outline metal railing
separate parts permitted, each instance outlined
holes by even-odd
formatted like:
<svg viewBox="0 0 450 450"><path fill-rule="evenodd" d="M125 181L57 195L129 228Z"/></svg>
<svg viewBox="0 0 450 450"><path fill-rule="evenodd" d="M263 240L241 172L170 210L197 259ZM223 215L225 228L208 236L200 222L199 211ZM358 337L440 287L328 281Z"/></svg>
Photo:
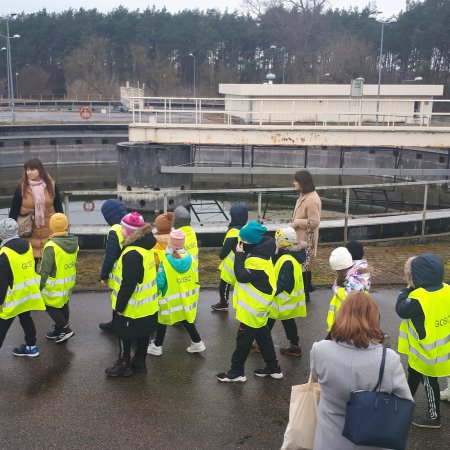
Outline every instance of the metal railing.
<svg viewBox="0 0 450 450"><path fill-rule="evenodd" d="M254 127L271 126L295 128L303 126L338 127L364 127L374 125L392 128L400 126L415 127L450 127L450 112L438 111L436 109L450 110L450 100L435 100L431 98L391 99L381 99L379 112L376 111L378 99L370 97L339 99L313 98L304 99L294 98L216 98L132 97L130 102L133 124L176 126L180 124L193 124L197 126L222 125L228 127Z"/></svg>
<svg viewBox="0 0 450 450"><path fill-rule="evenodd" d="M196 190L180 190L170 189L162 191L145 190L127 191L110 190L82 191L65 191L62 193L64 202L64 208L68 216L69 209L69 200L71 195L92 198L96 196L107 196L116 195L124 198L132 194L134 199L144 199L150 196L154 197L163 198L163 213L168 212L169 197L176 195L202 194L213 195L229 195L236 194L257 195L257 214L258 218L263 218L262 207L264 194L284 193L287 192L295 193L294 188L288 188L260 188L238 189ZM421 236L425 237L425 226L427 218L427 208L428 202L429 186L436 185L448 185L450 180L446 180L407 182L336 186L320 186L316 187L316 191L339 190L344 191L345 199L344 224L344 242L347 242L350 213L350 191L357 189L372 189L397 187L406 186L423 186L424 190L423 194L422 221ZM384 214L384 216L399 216L400 214ZM450 210L448 210L448 215L450 218Z"/></svg>

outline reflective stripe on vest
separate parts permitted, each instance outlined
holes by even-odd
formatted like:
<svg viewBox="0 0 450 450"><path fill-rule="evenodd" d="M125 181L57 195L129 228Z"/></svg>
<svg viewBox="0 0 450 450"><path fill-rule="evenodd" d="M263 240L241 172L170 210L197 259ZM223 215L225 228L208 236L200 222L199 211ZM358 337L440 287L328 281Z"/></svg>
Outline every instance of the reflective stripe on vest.
<svg viewBox="0 0 450 450"><path fill-rule="evenodd" d="M306 307L302 269L301 265L292 254L283 254L277 261L274 268L276 280L278 279L282 266L287 262L291 262L293 267L294 288L291 293L284 291L275 296L271 307L270 318L281 320L285 320L297 317L306 317Z"/></svg>
<svg viewBox="0 0 450 450"><path fill-rule="evenodd" d="M253 328L260 328L266 325L271 308L271 306L276 288L275 270L271 260L266 260L256 257L248 257L245 261L245 268L264 271L268 276L272 290L271 294L266 294L258 290L250 283L244 283L236 282L233 293L233 304L236 308L236 319L245 324Z"/></svg>
<svg viewBox="0 0 450 450"><path fill-rule="evenodd" d="M346 292L344 287L339 287L337 291L331 300L330 303L327 315L327 331L329 332L335 320L336 313L337 313L346 297Z"/></svg>
<svg viewBox="0 0 450 450"><path fill-rule="evenodd" d="M12 287L8 287L3 305L0 314L0 318L6 320L14 317L24 312L34 310L45 310L45 306L40 291L40 277L35 271L35 262L31 245L30 244L27 252L23 254L19 254L13 250L5 246L0 248L0 255L5 254L8 259L11 269L13 275L14 283Z"/></svg>
<svg viewBox="0 0 450 450"><path fill-rule="evenodd" d="M76 265L78 249L73 253L68 253L54 241L50 240L45 244L43 251L43 256L48 248L53 248L54 252L54 259L56 270L54 278L49 276L42 290L42 297L46 305L56 308L61 308L68 302L74 286L76 278Z"/></svg>
<svg viewBox="0 0 450 450"><path fill-rule="evenodd" d="M163 266L167 282L167 291L164 296L160 296L158 318L159 323L169 325L184 320L193 323L195 320L197 312L197 306L199 294L199 288L196 282L196 275L193 269L192 264L188 271L181 273L177 272L168 261L167 257L164 257Z"/></svg>
<svg viewBox="0 0 450 450"><path fill-rule="evenodd" d="M234 271L235 252L233 248L226 257L220 262L219 268L221 271L220 278L227 283L232 285L236 283L236 279ZM225 236L223 244L225 244L225 241L230 238L238 238L240 230L236 228L232 228L227 231Z"/></svg>
<svg viewBox="0 0 450 450"><path fill-rule="evenodd" d="M442 377L450 375L450 286L444 283L442 288L434 292L429 292L422 288L415 289L408 296L418 300L423 310L425 319L424 324L426 334L425 338L420 339L411 319L403 319L400 325L399 339L398 344L398 352L408 355L408 364L415 370L424 375L432 377Z"/></svg>
<svg viewBox="0 0 450 450"><path fill-rule="evenodd" d="M185 233L185 244L184 249L191 255L192 259L192 264L194 271L196 274L196 281L198 282L199 279L198 274L198 264L199 266L198 255L199 251L197 239L195 232L191 226L183 226L178 229Z"/></svg>
<svg viewBox="0 0 450 450"><path fill-rule="evenodd" d="M117 292L120 287L120 281L121 283L120 277L118 274L117 264L117 260L116 260L109 276L107 284L111 290L117 289ZM111 231L115 233L117 237L120 249L123 249L124 238L122 234L122 226L119 224L114 224L110 229L108 235Z"/></svg>
<svg viewBox="0 0 450 450"><path fill-rule="evenodd" d="M115 309L118 294L122 280L123 257L130 251L136 251L141 255L143 267L143 278L142 282L137 284L130 299L128 300L127 305L123 313L124 316L134 319L150 316L158 311L158 296L156 280L156 269L154 251L131 245L124 249L118 261L119 285L119 289L113 289L111 296L113 309Z"/></svg>

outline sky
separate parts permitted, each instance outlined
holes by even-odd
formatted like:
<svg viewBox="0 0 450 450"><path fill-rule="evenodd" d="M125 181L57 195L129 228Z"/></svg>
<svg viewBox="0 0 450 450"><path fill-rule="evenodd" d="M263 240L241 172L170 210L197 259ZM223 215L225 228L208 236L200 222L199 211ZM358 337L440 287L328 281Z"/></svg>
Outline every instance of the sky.
<svg viewBox="0 0 450 450"><path fill-rule="evenodd" d="M205 10L209 8L219 8L222 12L227 6L230 11L237 10L241 12L242 0L228 0L224 2L220 2L216 0L192 0L185 2L178 0L81 0L74 1L72 0L20 0L10 1L2 0L0 6L0 16L21 12L28 13L36 12L46 8L48 12L60 12L70 8L77 9L81 8L89 9L96 8L102 12L107 12L123 4L128 10L145 9L154 5L157 9L161 9L165 6L167 10L174 12L185 9L196 9ZM400 11L405 9L406 0L376 0L369 3L375 4L380 13L379 18L388 18L394 15L398 15ZM329 5L334 8L342 8L357 7L361 9L368 4L370 0L329 0Z"/></svg>

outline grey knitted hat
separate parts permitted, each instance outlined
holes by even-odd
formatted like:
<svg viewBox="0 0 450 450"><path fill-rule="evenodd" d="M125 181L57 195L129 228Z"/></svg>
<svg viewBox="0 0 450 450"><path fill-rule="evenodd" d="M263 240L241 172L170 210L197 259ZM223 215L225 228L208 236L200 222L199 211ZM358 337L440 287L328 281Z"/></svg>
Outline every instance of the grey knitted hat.
<svg viewBox="0 0 450 450"><path fill-rule="evenodd" d="M18 225L16 221L11 218L7 218L5 219L0 220L0 239L3 240L14 237L18 235Z"/></svg>

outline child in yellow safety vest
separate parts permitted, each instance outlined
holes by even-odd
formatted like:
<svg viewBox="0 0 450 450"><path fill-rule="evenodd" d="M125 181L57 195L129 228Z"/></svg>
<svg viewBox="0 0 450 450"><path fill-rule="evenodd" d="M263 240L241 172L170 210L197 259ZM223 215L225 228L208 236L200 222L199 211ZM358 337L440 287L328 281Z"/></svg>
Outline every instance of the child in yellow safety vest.
<svg viewBox="0 0 450 450"><path fill-rule="evenodd" d="M288 347L281 348L280 351L283 355L297 357L301 356L301 350L296 322L296 317L306 317L306 307L304 285L302 273L302 265L306 258L306 242L298 242L295 229L291 227L285 227L277 230L275 234L276 250L275 263L275 274L277 281L277 287L268 322L269 329L272 329L277 319L281 321L290 344Z"/></svg>
<svg viewBox="0 0 450 450"><path fill-rule="evenodd" d="M254 221L249 223L239 231L239 236L241 241L237 244L234 265L234 271L236 275L236 282L233 293L233 304L236 309L236 318L240 322L236 340L236 347L231 360L231 367L228 371L217 374L217 379L222 382L243 382L247 380L244 370L244 366L252 345L253 339L257 342L266 366L263 368L254 370L254 374L259 377L269 376L275 379L281 379L283 375L277 360L270 330L267 323L276 288L275 272L272 260L275 254L275 243L273 238L264 235L267 229L258 222Z"/></svg>
<svg viewBox="0 0 450 450"><path fill-rule="evenodd" d="M35 264L32 247L27 241L18 237L18 225L15 220L8 218L0 221L0 344L1 349L6 335L16 316L18 316L25 335L25 344L13 349L13 354L17 356L35 357L39 355L39 350L36 344L36 329L30 311L35 310L45 310L45 305L40 294L39 283L39 278L35 271Z"/></svg>
<svg viewBox="0 0 450 450"><path fill-rule="evenodd" d="M52 232L43 250L40 272L41 278L40 284L42 297L46 305L46 310L54 322L54 328L45 334L47 339L53 340L57 343L61 343L72 337L74 333L69 325L69 301L76 279L76 266L78 250L78 238L68 233L69 224L66 216L61 213L56 213L50 217L50 228Z"/></svg>
<svg viewBox="0 0 450 450"><path fill-rule="evenodd" d="M199 250L197 238L196 234L194 230L191 226L191 215L189 211L183 206L179 206L173 210L174 216L174 228L184 232L185 234L185 250L191 255L193 264L193 268L196 275L196 281L199 281L198 273L199 267Z"/></svg>
<svg viewBox="0 0 450 450"><path fill-rule="evenodd" d="M127 214L127 210L123 202L117 199L109 199L104 202L101 208L102 215L110 227L107 236L105 248L105 254L100 275L100 280L103 284L107 284L111 290L117 287L117 263L123 248L123 241L121 221ZM99 328L106 332L112 332L112 321L99 323Z"/></svg>
<svg viewBox="0 0 450 450"><path fill-rule="evenodd" d="M165 254L159 265L157 277L157 285L160 293L157 329L155 339L151 341L146 353L156 356L161 356L167 326L180 322L189 334L192 341L186 352L193 353L203 352L206 348L196 328L195 323L199 293L199 287L197 283L191 256L185 249L185 234L179 230L171 230L169 239Z"/></svg>
<svg viewBox="0 0 450 450"><path fill-rule="evenodd" d="M398 351L407 355L408 359L408 384L412 395L415 395L420 383L424 384L428 405L428 414L424 417L415 417L411 423L417 427L434 429L441 428L440 407L440 393L438 381L438 377L450 377L450 285L443 283L444 275L444 266L441 260L437 255L428 253L419 255L408 259L405 265L405 275L407 286L399 294L395 308L402 321L400 327L398 345Z"/></svg>
<svg viewBox="0 0 450 450"><path fill-rule="evenodd" d="M236 281L234 270L235 249L238 242L238 235L243 226L245 226L248 220L248 210L247 206L240 204L231 205L230 212L230 223L224 239L222 248L219 255L221 262L219 267L220 271L219 296L220 298L219 302L211 306L213 310L227 312L229 311L229 296L230 290Z"/></svg>
<svg viewBox="0 0 450 450"><path fill-rule="evenodd" d="M156 230L154 233L157 242L154 249L155 255L156 267L158 268L161 260L164 258L166 248L167 248L170 233L173 228L174 224L175 217L173 212L169 212L162 214L158 215L155 219L155 226Z"/></svg>
<svg viewBox="0 0 450 450"><path fill-rule="evenodd" d="M113 290L111 296L112 304L115 314L113 321L113 333L119 337L119 359L104 371L108 377L128 377L136 373L146 374L146 352L150 339L150 334L154 332L156 328L158 305L158 295L156 283L156 270L154 248L156 241L152 231L152 225L146 223L141 215L135 211L124 217L121 222L124 239L124 248L118 261L118 287ZM131 357L132 343L136 341L136 349L133 357Z"/></svg>
<svg viewBox="0 0 450 450"><path fill-rule="evenodd" d="M330 267L336 271L336 278L332 288L333 294L327 314L327 331L329 332L335 320L335 317L347 295L351 291L358 291L367 292L370 288L370 270L367 266L363 267L358 266L358 261L354 261L351 252L345 247L338 247L332 251L329 260Z"/></svg>

